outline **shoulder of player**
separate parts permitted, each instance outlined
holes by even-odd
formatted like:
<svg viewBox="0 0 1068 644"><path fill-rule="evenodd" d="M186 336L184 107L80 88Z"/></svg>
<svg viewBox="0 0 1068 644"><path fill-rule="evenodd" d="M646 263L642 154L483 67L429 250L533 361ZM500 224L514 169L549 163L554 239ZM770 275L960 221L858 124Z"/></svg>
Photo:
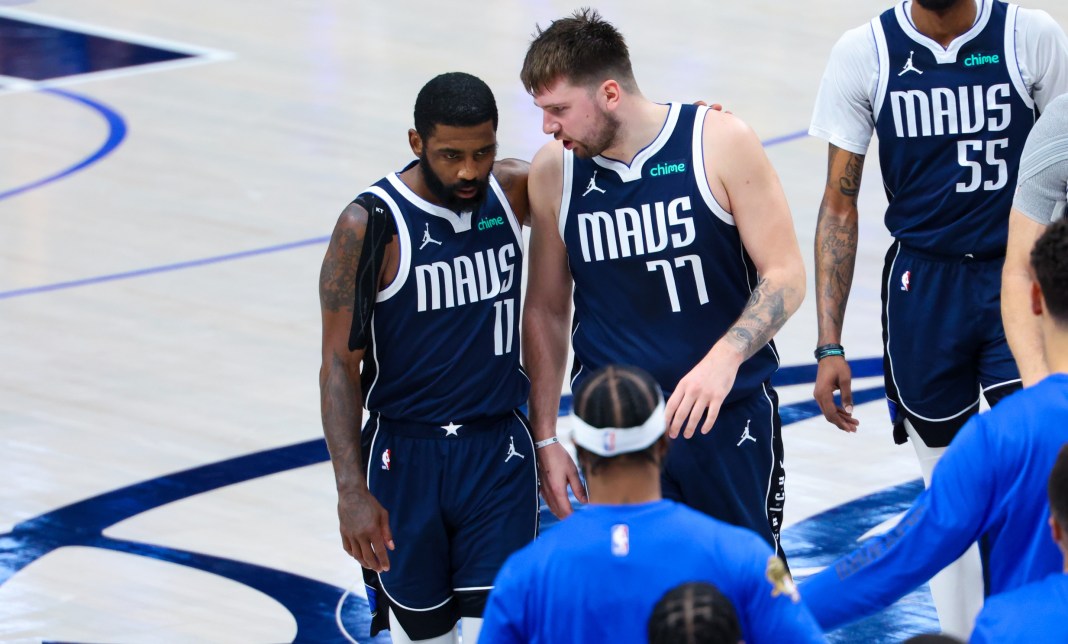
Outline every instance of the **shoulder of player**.
<svg viewBox="0 0 1068 644"><path fill-rule="evenodd" d="M351 232L355 233L362 238L367 226L369 214L365 208L356 202L350 202L342 211L339 216L335 226L335 235L340 232Z"/></svg>
<svg viewBox="0 0 1068 644"><path fill-rule="evenodd" d="M872 30L872 25L870 21L850 29L842 33L831 49L830 57L832 61L836 59L842 59L842 62L853 62L857 57L872 56L878 55L875 39Z"/></svg>
<svg viewBox="0 0 1068 644"><path fill-rule="evenodd" d="M549 176L554 172L559 173L563 167L563 147L561 142L553 140L547 143L541 147L535 155L530 166L530 172L532 179L536 174L539 178Z"/></svg>
<svg viewBox="0 0 1068 644"><path fill-rule="evenodd" d="M706 154L706 165L709 160L709 154L714 155L729 150L734 154L749 149L755 144L759 147L759 139L751 127L741 119L733 114L710 109L706 113L704 118L703 143Z"/></svg>
<svg viewBox="0 0 1068 644"><path fill-rule="evenodd" d="M1042 39L1048 37L1064 37L1064 30L1049 13L1041 9L1020 6L1017 15L1017 31L1023 34L1026 39L1037 38Z"/></svg>
<svg viewBox="0 0 1068 644"><path fill-rule="evenodd" d="M495 162L492 172L497 181L507 193L521 184L525 187L525 183L530 170L530 163L516 158L505 158Z"/></svg>

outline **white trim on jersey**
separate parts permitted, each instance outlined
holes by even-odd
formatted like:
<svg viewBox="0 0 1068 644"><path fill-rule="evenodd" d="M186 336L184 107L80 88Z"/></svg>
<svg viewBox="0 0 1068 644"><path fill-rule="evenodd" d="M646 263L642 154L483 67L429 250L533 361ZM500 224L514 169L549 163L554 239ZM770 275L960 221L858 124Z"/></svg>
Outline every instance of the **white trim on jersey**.
<svg viewBox="0 0 1068 644"><path fill-rule="evenodd" d="M381 573L377 573L381 590L386 594L392 604L411 612L428 612L440 608L452 600L453 596L451 594L443 601L437 605L426 608L414 608L406 606L397 601L389 592L386 588L385 583L383 582Z"/></svg>
<svg viewBox="0 0 1068 644"><path fill-rule="evenodd" d="M658 153L670 138L676 126L681 109L681 103L670 103L667 117L657 137L648 145L637 153L629 164L600 156L593 157L593 161L598 165L617 174L624 183L628 183L642 179L643 166L651 157Z"/></svg>
<svg viewBox="0 0 1068 644"><path fill-rule="evenodd" d="M410 272L412 255L410 235L407 224L402 211L394 199L384 190L376 186L372 186L366 191L374 194L384 200L388 205L397 224L399 253L398 266L398 271L393 281L384 289L379 292L376 297L376 302L386 301L396 294L405 284Z"/></svg>
<svg viewBox="0 0 1068 644"><path fill-rule="evenodd" d="M573 393L575 387L575 383L579 376L585 368L585 364L580 364L579 370L575 372L571 379L569 383ZM580 321L575 327L572 332L571 337L571 346L574 347L574 338L577 333L577 331L581 324Z"/></svg>
<svg viewBox="0 0 1068 644"><path fill-rule="evenodd" d="M872 37L875 43L878 66L878 76L872 107L873 122L872 127L874 131L874 123L878 121L882 106L884 102L890 78L890 68L888 46L885 33L880 18L876 17L871 22ZM869 131L869 144L871 134Z"/></svg>
<svg viewBox="0 0 1068 644"><path fill-rule="evenodd" d="M1018 57L1016 38L1016 31L1019 7L1010 3L1006 19L1006 27L1004 35L1004 41L1005 65L1017 93L1028 108L1035 109L1035 102L1029 91L1023 78Z"/></svg>
<svg viewBox="0 0 1068 644"><path fill-rule="evenodd" d="M694 123L692 138L692 163L697 186L705 204L718 219L731 226L736 226L733 216L718 203L711 191L707 178L703 153L703 135L705 118L709 108L701 105L697 110Z"/></svg>
<svg viewBox="0 0 1068 644"><path fill-rule="evenodd" d="M906 0L895 7L895 14L898 23L904 34L919 45L925 47L932 53L939 64L952 63L956 62L959 51L962 47L981 33L988 23L992 13L992 6L993 0L983 0L977 4L977 17L973 25L968 31L954 39L949 46L944 48L941 44L920 32L913 23L911 17L911 0Z"/></svg>
<svg viewBox="0 0 1068 644"><path fill-rule="evenodd" d="M1023 381L1019 378L1016 378L998 383L982 389L982 392L985 394L991 391L1002 387L1020 383Z"/></svg>
<svg viewBox="0 0 1068 644"><path fill-rule="evenodd" d="M516 216L505 193L496 178L490 175L489 182L490 187L496 195L507 215L509 223L519 243L520 256L523 254L523 241L521 225Z"/></svg>
<svg viewBox="0 0 1068 644"><path fill-rule="evenodd" d="M943 422L955 419L967 413L972 409L979 407L982 395L978 393L976 401L968 405L960 411L949 416L940 418L929 418L919 414L912 410L905 401L897 381L893 363L893 355L890 349L892 339L890 333L890 317L889 296L883 304L886 320L886 349L887 361L890 367L890 376L898 393L898 401L911 415L928 422ZM897 248L887 276L887 293L892 292L892 283L895 265L901 251L901 244L897 242Z"/></svg>
<svg viewBox="0 0 1068 644"><path fill-rule="evenodd" d="M454 232L458 233L465 232L471 229L473 211L468 211L458 214L446 208L431 203L419 196L402 181L397 174L393 173L386 177L392 186L414 206L427 213L447 221L452 225Z"/></svg>
<svg viewBox="0 0 1068 644"><path fill-rule="evenodd" d="M561 148L563 156L562 163L562 190L558 222L558 226L561 240L565 239L564 233L567 218L569 214L572 188L573 190L574 155L572 151Z"/></svg>

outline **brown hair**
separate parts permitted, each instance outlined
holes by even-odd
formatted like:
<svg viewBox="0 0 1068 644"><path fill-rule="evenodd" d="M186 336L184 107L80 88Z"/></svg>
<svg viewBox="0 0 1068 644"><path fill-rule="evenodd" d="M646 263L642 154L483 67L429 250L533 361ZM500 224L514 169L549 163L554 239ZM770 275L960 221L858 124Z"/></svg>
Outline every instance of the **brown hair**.
<svg viewBox="0 0 1068 644"><path fill-rule="evenodd" d="M612 25L603 19L597 11L587 7L578 10L568 18L555 19L545 31L539 27L525 57L520 77L527 91L532 94L543 91L562 78L577 87L595 85L609 79L616 80L625 90L634 91L636 86L626 43L621 33Z"/></svg>

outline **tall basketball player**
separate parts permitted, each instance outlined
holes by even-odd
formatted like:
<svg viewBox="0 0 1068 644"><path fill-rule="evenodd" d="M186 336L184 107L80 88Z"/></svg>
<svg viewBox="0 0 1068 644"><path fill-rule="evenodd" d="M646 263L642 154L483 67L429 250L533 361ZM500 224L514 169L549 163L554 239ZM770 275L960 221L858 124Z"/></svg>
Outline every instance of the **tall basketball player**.
<svg viewBox="0 0 1068 644"><path fill-rule="evenodd" d="M532 376L531 413L536 438L548 442L553 436L567 352L572 284L575 304L573 389L593 370L612 363L631 364L649 370L668 396L666 416L672 441L663 476L663 495L760 534L777 553L784 498L783 455L776 395L768 381L779 362L771 338L801 303L805 288L804 267L784 193L755 133L734 116L694 105L654 103L639 92L623 36L593 10L581 10L541 31L528 50L520 78L543 112L543 130L555 138L535 155L530 174L532 225L530 272L524 318L524 357ZM563 472L542 472L543 495L567 513Z"/></svg>
<svg viewBox="0 0 1068 644"><path fill-rule="evenodd" d="M388 627L394 642L455 642L454 625L462 618L465 642L476 641L487 594L504 559L536 536L538 503L534 451L527 422L517 408L526 401L530 383L520 366L518 329L523 243L520 224L526 217L526 164L509 159L495 163L498 115L493 95L484 82L468 74L450 73L431 79L418 94L409 142L416 160L360 193L340 216L323 263L319 286L323 321L323 359L320 377L323 425L336 478L343 548L364 566L375 632ZM363 407L371 413L361 436Z"/></svg>
<svg viewBox="0 0 1068 644"><path fill-rule="evenodd" d="M983 394L991 405L1020 387L1019 375L1005 338L999 307L1000 280L1006 245L1007 223L1021 150L1038 111L1068 87L1068 43L1062 30L1043 12L1026 10L995 0L905 0L863 26L845 33L834 48L819 91L810 133L830 142L827 180L815 238L819 368L814 394L826 419L844 431L855 431L858 422L852 415L851 374L841 344L843 319L854 270L858 228L857 198L864 159L873 131L878 134L882 177L889 203L884 220L895 240L886 255L883 276L883 328L885 385L896 442L913 441L927 484L936 460L963 424L977 411ZM981 604L983 584L975 550L960 565L935 578L931 586L944 631L965 637ZM841 390L841 406L834 403L834 390Z"/></svg>

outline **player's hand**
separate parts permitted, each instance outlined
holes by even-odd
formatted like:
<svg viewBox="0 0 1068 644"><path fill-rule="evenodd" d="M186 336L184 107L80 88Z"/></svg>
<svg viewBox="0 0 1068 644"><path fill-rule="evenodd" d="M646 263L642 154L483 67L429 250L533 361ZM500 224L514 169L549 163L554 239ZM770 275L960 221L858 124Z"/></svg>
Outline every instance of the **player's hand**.
<svg viewBox="0 0 1068 644"><path fill-rule="evenodd" d="M855 432L860 421L853 417L853 403L851 387L851 369L843 356L830 356L819 361L813 395L826 420L846 432ZM834 391L841 391L841 407L835 404Z"/></svg>
<svg viewBox="0 0 1068 644"><path fill-rule="evenodd" d="M700 100L696 100L693 104L697 106L709 106L713 110L723 112L727 114L732 114L732 112L724 109L723 105L718 103L712 103L710 106L706 101Z"/></svg>
<svg viewBox="0 0 1068 644"><path fill-rule="evenodd" d="M358 561L363 567L379 572L388 571L390 566L387 550L395 549L389 525L388 513L366 488L339 493L338 510L340 522L340 529L344 550Z"/></svg>
<svg viewBox="0 0 1068 644"><path fill-rule="evenodd" d="M665 409L668 435L675 439L681 431L685 438L692 438L703 413L706 418L700 428L702 435L711 431L723 402L733 386L741 360L722 354L714 358L710 353L682 378L667 402Z"/></svg>
<svg viewBox="0 0 1068 644"><path fill-rule="evenodd" d="M584 503L588 502L586 491L581 481L575 462L560 443L555 443L536 450L536 459L539 472L540 491L550 510L559 519L564 519L572 513L572 507L568 494L568 485L579 500Z"/></svg>

